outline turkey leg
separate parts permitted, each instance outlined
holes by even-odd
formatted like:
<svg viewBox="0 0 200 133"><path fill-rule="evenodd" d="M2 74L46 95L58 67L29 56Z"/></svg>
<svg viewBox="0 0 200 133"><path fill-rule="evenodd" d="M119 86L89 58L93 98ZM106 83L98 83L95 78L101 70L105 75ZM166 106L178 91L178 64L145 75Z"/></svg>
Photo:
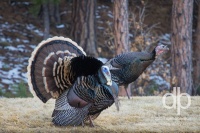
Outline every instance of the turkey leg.
<svg viewBox="0 0 200 133"><path fill-rule="evenodd" d="M130 99L130 97L127 90L130 86L128 85L124 85L124 86L128 99Z"/></svg>
<svg viewBox="0 0 200 133"><path fill-rule="evenodd" d="M89 116L90 126L93 127L94 127L94 125L90 115Z"/></svg>

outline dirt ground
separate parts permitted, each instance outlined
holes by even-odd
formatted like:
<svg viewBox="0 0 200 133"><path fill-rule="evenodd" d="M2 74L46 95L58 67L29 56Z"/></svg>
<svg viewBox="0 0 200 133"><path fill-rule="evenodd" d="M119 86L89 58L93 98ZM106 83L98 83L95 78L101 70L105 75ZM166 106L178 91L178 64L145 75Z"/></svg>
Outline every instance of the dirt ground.
<svg viewBox="0 0 200 133"><path fill-rule="evenodd" d="M120 109L119 113L114 105L102 112L102 114L94 121L95 127L90 127L87 123L84 128L83 126L73 127L58 127L53 125L51 121L51 114L54 107L54 100L51 100L44 104L36 98L15 98L17 99L9 98L0 98L0 132L4 133L17 132L35 132L40 133L53 132L96 132L200 132L200 97L191 97L191 106L187 109L180 109L180 115L177 115L177 109L167 109L163 107L162 97L133 97L129 100L126 98L120 98ZM181 105L186 106L188 102L187 97L181 97ZM174 100L170 97L167 97L166 102L167 105L171 106Z"/></svg>

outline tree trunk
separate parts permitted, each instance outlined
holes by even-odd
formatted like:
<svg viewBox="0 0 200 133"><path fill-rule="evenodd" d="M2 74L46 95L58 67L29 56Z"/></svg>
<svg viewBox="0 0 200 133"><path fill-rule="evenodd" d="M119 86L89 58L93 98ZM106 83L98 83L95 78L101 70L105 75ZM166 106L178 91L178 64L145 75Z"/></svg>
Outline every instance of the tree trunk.
<svg viewBox="0 0 200 133"><path fill-rule="evenodd" d="M50 1L49 4L49 12L50 22L52 22L54 24L60 24L61 22L60 17L59 6L59 2L54 1Z"/></svg>
<svg viewBox="0 0 200 133"><path fill-rule="evenodd" d="M54 12L56 21L57 24L61 24L60 16L59 7L59 3L55 3L55 14Z"/></svg>
<svg viewBox="0 0 200 133"><path fill-rule="evenodd" d="M55 24L56 21L55 18L54 14L55 10L55 3L52 1L50 1L48 5L49 5L49 18L51 23Z"/></svg>
<svg viewBox="0 0 200 133"><path fill-rule="evenodd" d="M114 0L114 6L113 10L114 16L114 41L116 48L116 53L117 55L123 52L128 52L129 50L129 33L128 16L128 0Z"/></svg>
<svg viewBox="0 0 200 133"><path fill-rule="evenodd" d="M95 14L96 4L96 0L73 0L72 19L72 26L71 35L74 41L75 41L84 49L88 56L89 55L97 57L96 41L95 26Z"/></svg>
<svg viewBox="0 0 200 133"><path fill-rule="evenodd" d="M114 0L113 15L114 13L114 41L116 49L116 55L120 54L124 52L128 52L129 50L129 33L128 16L128 0ZM120 89L119 95L122 96L126 96L126 92L125 89ZM127 91L130 97L131 93L131 89L129 84L127 90ZM125 86L121 88L125 88L127 86Z"/></svg>
<svg viewBox="0 0 200 133"><path fill-rule="evenodd" d="M195 38L194 38L195 40L193 44L193 75L194 91L195 96L197 93L197 89L200 90L200 1L198 4L198 15L197 26L195 34ZM200 94L198 91L198 95Z"/></svg>
<svg viewBox="0 0 200 133"><path fill-rule="evenodd" d="M50 27L49 20L49 16L48 3L46 2L44 2L42 6L43 6L43 15L44 21L43 19L44 23L44 39L47 39L49 36L49 31Z"/></svg>
<svg viewBox="0 0 200 133"><path fill-rule="evenodd" d="M171 90L173 86L174 87L180 87L182 93L187 93L191 95L192 93L192 73L191 75L192 69L192 26L193 6L193 0L173 0L172 15L172 35L171 39L172 43L171 53L172 57L171 70Z"/></svg>

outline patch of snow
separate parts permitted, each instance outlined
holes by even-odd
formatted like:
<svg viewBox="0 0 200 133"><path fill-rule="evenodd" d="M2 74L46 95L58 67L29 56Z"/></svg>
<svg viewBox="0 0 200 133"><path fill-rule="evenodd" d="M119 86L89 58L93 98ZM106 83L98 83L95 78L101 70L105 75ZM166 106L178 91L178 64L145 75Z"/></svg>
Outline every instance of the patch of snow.
<svg viewBox="0 0 200 133"><path fill-rule="evenodd" d="M111 18L113 18L113 15L109 13L108 12L108 16Z"/></svg>
<svg viewBox="0 0 200 133"><path fill-rule="evenodd" d="M1 81L2 83L10 85L15 81L16 82L20 80L28 81L27 80L25 75L27 74L21 72L20 69L21 71L21 67L17 65L16 64L13 68L12 66L12 69L8 71L4 71L0 70L1 76L0 75Z"/></svg>
<svg viewBox="0 0 200 133"><path fill-rule="evenodd" d="M42 32L37 29L33 31L40 36L43 36L43 32Z"/></svg>
<svg viewBox="0 0 200 133"><path fill-rule="evenodd" d="M13 43L12 39L11 38L1 37L0 38L1 43L2 42Z"/></svg>
<svg viewBox="0 0 200 133"><path fill-rule="evenodd" d="M16 42L20 42L20 39L18 38L15 39Z"/></svg>
<svg viewBox="0 0 200 133"><path fill-rule="evenodd" d="M27 51L26 50L22 48L18 48L18 51L23 52Z"/></svg>
<svg viewBox="0 0 200 133"><path fill-rule="evenodd" d="M12 6L17 5L28 5L26 6L30 5L30 2L19 2L13 1L15 2L11 2L11 4Z"/></svg>
<svg viewBox="0 0 200 133"><path fill-rule="evenodd" d="M59 28L64 28L66 26L63 24L59 24L61 25L56 25L56 28L61 29Z"/></svg>
<svg viewBox="0 0 200 133"><path fill-rule="evenodd" d="M24 81L28 82L27 75L27 73L22 73L22 77L24 77Z"/></svg>
<svg viewBox="0 0 200 133"><path fill-rule="evenodd" d="M43 36L43 32L42 32L37 29L36 28L33 24L28 24L27 26L26 24L26 29L29 30L33 31L40 36Z"/></svg>
<svg viewBox="0 0 200 133"><path fill-rule="evenodd" d="M25 46L23 45L19 45L16 47L21 48L25 48Z"/></svg>
<svg viewBox="0 0 200 133"><path fill-rule="evenodd" d="M168 89L170 86L170 84L160 76L154 75L150 75L150 80L152 80L158 85L166 85Z"/></svg>
<svg viewBox="0 0 200 133"><path fill-rule="evenodd" d="M8 79L2 78L1 82L5 84L6 84L10 85L14 83L13 82L11 79Z"/></svg>
<svg viewBox="0 0 200 133"><path fill-rule="evenodd" d="M96 58L104 63L105 63L109 60L106 58L100 57Z"/></svg>
<svg viewBox="0 0 200 133"><path fill-rule="evenodd" d="M22 33L19 30L13 29L11 30L12 32L18 32L18 33ZM10 30L9 30L10 31Z"/></svg>
<svg viewBox="0 0 200 133"><path fill-rule="evenodd" d="M108 9L109 7L104 5L100 6L105 9Z"/></svg>
<svg viewBox="0 0 200 133"><path fill-rule="evenodd" d="M113 23L111 22L107 22L107 23L110 27Z"/></svg>
<svg viewBox="0 0 200 133"><path fill-rule="evenodd" d="M11 38L6 38L6 41L10 43L12 43L13 42Z"/></svg>
<svg viewBox="0 0 200 133"><path fill-rule="evenodd" d="M101 18L101 17L97 15L96 18Z"/></svg>
<svg viewBox="0 0 200 133"><path fill-rule="evenodd" d="M23 57L23 59L28 61L29 59L29 57Z"/></svg>
<svg viewBox="0 0 200 133"><path fill-rule="evenodd" d="M20 2L24 5L30 5L30 2Z"/></svg>
<svg viewBox="0 0 200 133"><path fill-rule="evenodd" d="M133 37L133 34L129 33L129 37Z"/></svg>
<svg viewBox="0 0 200 133"><path fill-rule="evenodd" d="M96 27L100 30L103 30L105 28L103 27Z"/></svg>
<svg viewBox="0 0 200 133"><path fill-rule="evenodd" d="M27 40L22 40L23 43L29 43L31 41Z"/></svg>
<svg viewBox="0 0 200 133"><path fill-rule="evenodd" d="M36 45L29 45L30 48L35 49Z"/></svg>
<svg viewBox="0 0 200 133"><path fill-rule="evenodd" d="M20 78L19 75L19 68L17 66L16 68L12 68L9 72L8 70L8 78Z"/></svg>
<svg viewBox="0 0 200 133"><path fill-rule="evenodd" d="M18 50L19 51L23 52L27 52L30 51L26 49L24 45L19 45L17 46Z"/></svg>
<svg viewBox="0 0 200 133"><path fill-rule="evenodd" d="M0 38L1 43L2 42L6 42L6 39L4 38Z"/></svg>
<svg viewBox="0 0 200 133"><path fill-rule="evenodd" d="M65 11L64 11L60 13L60 16L68 13Z"/></svg>
<svg viewBox="0 0 200 133"><path fill-rule="evenodd" d="M1 61L5 59L5 56L0 56L0 61Z"/></svg>
<svg viewBox="0 0 200 133"><path fill-rule="evenodd" d="M161 37L166 40L170 39L171 37L171 35L166 33L167 34L165 34Z"/></svg>
<svg viewBox="0 0 200 133"><path fill-rule="evenodd" d="M31 30L35 29L35 26L32 24L28 24L27 26L26 24L26 29Z"/></svg>
<svg viewBox="0 0 200 133"><path fill-rule="evenodd" d="M4 22L6 23L0 25L2 29L10 29L11 27L11 26L8 22Z"/></svg>
<svg viewBox="0 0 200 133"><path fill-rule="evenodd" d="M12 46L7 46L3 49L6 49L12 51L18 51L18 48L16 48Z"/></svg>

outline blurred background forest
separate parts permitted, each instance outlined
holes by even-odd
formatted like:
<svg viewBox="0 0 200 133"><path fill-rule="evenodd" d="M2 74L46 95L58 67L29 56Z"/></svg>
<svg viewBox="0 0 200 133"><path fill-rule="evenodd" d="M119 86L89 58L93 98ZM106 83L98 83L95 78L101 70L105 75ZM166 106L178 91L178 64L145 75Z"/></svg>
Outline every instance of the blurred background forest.
<svg viewBox="0 0 200 133"><path fill-rule="evenodd" d="M38 43L47 38L55 36L61 36L68 37L75 41L83 47L87 54L106 60L115 56L116 54L116 47L114 41L114 26L113 22L114 16L113 12L114 8L113 0L98 0L83 2L76 0L13 0L1 0L0 3L0 96L9 97L27 97L31 96L28 88L26 75L28 62L31 53ZM163 44L171 48L171 36L172 0L129 0L128 5L129 43L128 43L130 51L150 51L158 44ZM137 79L137 81L131 84L131 95L137 95L141 96L152 95L162 95L170 91L170 71L171 57L169 52L164 55L160 58L156 59L153 64L149 66L145 72ZM81 39L80 34L83 27L82 17L88 17L88 32L83 34L90 36L96 35L95 36L92 41L81 42L85 39ZM193 20L193 34L197 26L198 10L198 2L194 1ZM94 12L94 19L87 16L92 14ZM196 90L196 94L200 93L197 85ZM94 24L89 23L91 18L94 22ZM94 29L90 28L91 24L95 27ZM127 95L122 92L121 95Z"/></svg>

